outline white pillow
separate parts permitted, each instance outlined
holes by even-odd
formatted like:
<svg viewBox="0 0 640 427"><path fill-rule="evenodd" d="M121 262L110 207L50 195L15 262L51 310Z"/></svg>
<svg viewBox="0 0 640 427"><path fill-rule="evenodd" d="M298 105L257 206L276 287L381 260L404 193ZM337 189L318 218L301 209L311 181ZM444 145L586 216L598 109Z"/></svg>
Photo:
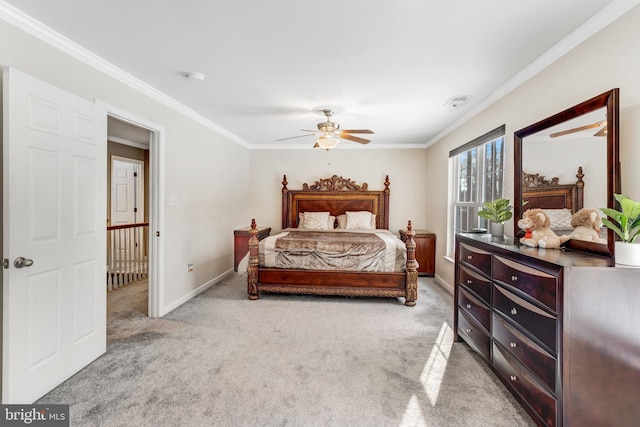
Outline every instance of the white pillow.
<svg viewBox="0 0 640 427"><path fill-rule="evenodd" d="M305 229L320 230L325 230L329 229L330 218L329 212L304 212L304 220L303 224Z"/></svg>
<svg viewBox="0 0 640 427"><path fill-rule="evenodd" d="M565 208L563 209L543 209L544 213L548 216L550 220L551 228L571 228L571 220L572 214L570 209Z"/></svg>
<svg viewBox="0 0 640 427"><path fill-rule="evenodd" d="M362 229L366 230L375 229L372 226L372 216L371 212L365 211L361 211L351 212L347 211L346 214L347 219L346 224L346 229Z"/></svg>

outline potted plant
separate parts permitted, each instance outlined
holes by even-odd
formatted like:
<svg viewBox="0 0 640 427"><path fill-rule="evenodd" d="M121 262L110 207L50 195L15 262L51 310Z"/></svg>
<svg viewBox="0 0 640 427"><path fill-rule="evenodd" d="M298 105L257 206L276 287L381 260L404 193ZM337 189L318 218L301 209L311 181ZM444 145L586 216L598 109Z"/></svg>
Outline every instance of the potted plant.
<svg viewBox="0 0 640 427"><path fill-rule="evenodd" d="M616 263L621 264L635 266L640 266L640 244L634 244L634 240L640 235L640 203L632 200L628 196L621 194L614 195L620 206L620 211L609 208L601 208L601 211L612 219L602 218L603 225L612 230L619 236L621 240L615 242L615 257Z"/></svg>
<svg viewBox="0 0 640 427"><path fill-rule="evenodd" d="M478 216L491 221L491 234L494 235L502 236L504 232L504 222L512 218L512 206L509 205L509 199L498 199L490 202L484 202L483 207L478 212Z"/></svg>

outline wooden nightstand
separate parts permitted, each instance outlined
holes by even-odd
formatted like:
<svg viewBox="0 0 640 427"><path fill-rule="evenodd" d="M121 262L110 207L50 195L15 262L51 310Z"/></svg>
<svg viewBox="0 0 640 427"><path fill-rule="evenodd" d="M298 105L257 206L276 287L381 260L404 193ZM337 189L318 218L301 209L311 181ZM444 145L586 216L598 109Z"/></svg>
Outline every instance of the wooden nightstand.
<svg viewBox="0 0 640 427"><path fill-rule="evenodd" d="M237 273L238 265L244 257L248 253L249 249L249 239L251 235L249 234L250 227L243 228L234 230L234 271ZM258 235L259 241L270 235L271 227L267 228L258 228Z"/></svg>
<svg viewBox="0 0 640 427"><path fill-rule="evenodd" d="M413 230L415 233L414 240L416 244L416 259L419 265L418 270L418 275L435 276L435 259L436 235L430 231L424 230ZM406 230L399 230L400 237L403 242L406 242L407 237Z"/></svg>

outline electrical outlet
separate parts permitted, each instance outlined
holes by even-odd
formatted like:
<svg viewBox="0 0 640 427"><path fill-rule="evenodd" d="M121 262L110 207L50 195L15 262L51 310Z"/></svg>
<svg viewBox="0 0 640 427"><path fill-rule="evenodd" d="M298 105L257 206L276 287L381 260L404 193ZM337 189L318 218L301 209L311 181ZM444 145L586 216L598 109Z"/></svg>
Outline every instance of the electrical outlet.
<svg viewBox="0 0 640 427"><path fill-rule="evenodd" d="M188 264L187 272L189 273L194 271L194 264L190 264L192 263Z"/></svg>

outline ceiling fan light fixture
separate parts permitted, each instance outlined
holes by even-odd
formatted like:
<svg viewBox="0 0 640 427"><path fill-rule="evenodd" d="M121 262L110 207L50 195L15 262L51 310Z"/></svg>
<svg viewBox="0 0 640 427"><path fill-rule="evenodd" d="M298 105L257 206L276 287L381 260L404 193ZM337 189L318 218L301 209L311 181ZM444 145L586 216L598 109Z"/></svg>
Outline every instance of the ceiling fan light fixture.
<svg viewBox="0 0 640 427"><path fill-rule="evenodd" d="M321 148L325 149L326 150L330 150L336 148L340 141L336 138L321 136L315 143Z"/></svg>

